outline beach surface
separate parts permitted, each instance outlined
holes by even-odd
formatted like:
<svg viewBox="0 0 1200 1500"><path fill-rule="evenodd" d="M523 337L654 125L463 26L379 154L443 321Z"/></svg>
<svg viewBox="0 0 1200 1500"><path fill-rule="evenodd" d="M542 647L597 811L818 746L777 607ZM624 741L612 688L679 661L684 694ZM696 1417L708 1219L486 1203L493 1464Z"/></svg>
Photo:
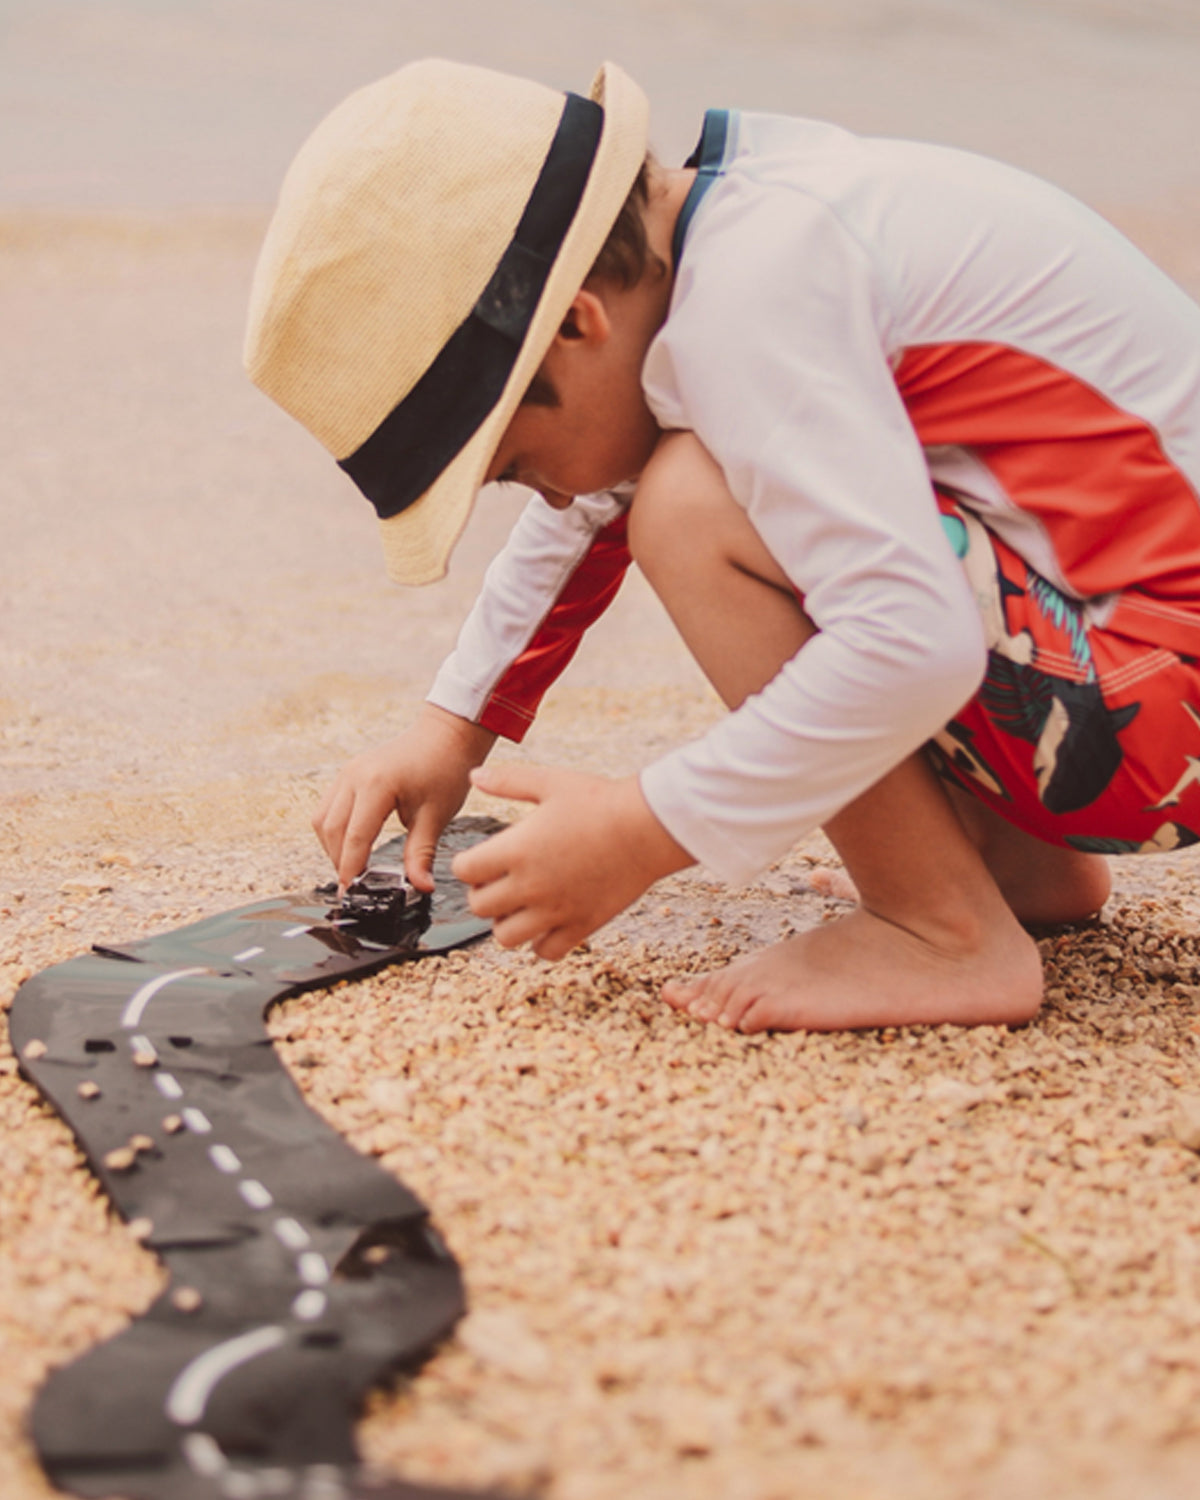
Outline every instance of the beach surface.
<svg viewBox="0 0 1200 1500"><path fill-rule="evenodd" d="M370 1398L360 1442L382 1472L569 1500L998 1500L1016 1493L1070 1500L1192 1500L1200 1449L1200 858L1189 853L1118 862L1115 896L1098 923L1042 935L1050 999L1031 1027L741 1039L682 1020L657 1000L658 985L843 911L809 883L835 856L816 835L750 888L730 892L697 871L673 877L559 966L482 946L285 1003L268 1025L311 1105L420 1194L464 1268L472 1311L416 1379ZM0 0L0 191L0 346L6 450L0 481L0 1003L30 974L82 952L328 878L308 819L342 761L409 722L520 502L485 492L444 584L412 593L386 583L372 515L317 444L248 385L239 361L248 284L278 178L309 127L350 88L426 53L460 56L583 90L601 57L621 60L655 101L653 142L667 160L686 154L708 103L813 113L862 130L936 139L1005 157L1068 186L1114 220L1194 296L1200 296L1200 19L1191 0L860 0L616 0L330 6L273 0ZM40 1101L0 1039L0 1492L9 1500L51 1495L26 1438L27 1408L45 1373L116 1331L158 1293L160 1269L109 1209L65 1126ZM636 576L553 693L527 742L497 755L624 775L711 723L721 710ZM520 809L474 797L467 810L514 817Z"/></svg>

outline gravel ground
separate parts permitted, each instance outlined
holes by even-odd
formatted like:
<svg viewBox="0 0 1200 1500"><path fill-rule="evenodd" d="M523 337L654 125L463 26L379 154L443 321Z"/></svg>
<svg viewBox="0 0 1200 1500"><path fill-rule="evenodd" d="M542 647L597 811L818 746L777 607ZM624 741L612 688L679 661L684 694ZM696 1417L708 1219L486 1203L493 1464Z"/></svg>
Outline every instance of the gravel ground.
<svg viewBox="0 0 1200 1500"><path fill-rule="evenodd" d="M746 892L728 893L694 872L673 878L560 966L481 947L285 1003L269 1022L280 1051L315 1108L423 1196L465 1269L473 1311L413 1383L371 1399L360 1435L371 1460L390 1472L545 1493L549 1500L782 1500L807 1492L835 1499L1192 1497L1200 1447L1200 859L1182 854L1123 863L1102 921L1041 936L1051 995L1042 1017L1024 1030L921 1028L828 1037L733 1037L671 1014L654 997L660 980L838 914L807 880L832 854L818 836ZM326 876L306 823L319 790L345 756L404 724L509 518L508 501L485 503L446 586L405 596L386 587L369 518L305 438L244 385L237 367L242 306L261 223L252 215L90 220L27 216L0 224L0 357L12 437L3 480L7 576L0 606L0 1000L26 976L99 940L127 939ZM109 1212L63 1124L40 1104L0 1041L0 1494L22 1500L49 1494L24 1437L25 1411L42 1374L119 1328L160 1286L156 1263ZM620 773L710 721L717 709L636 579L554 697L522 755ZM1181 209L1128 224L1195 292L1197 223Z"/></svg>

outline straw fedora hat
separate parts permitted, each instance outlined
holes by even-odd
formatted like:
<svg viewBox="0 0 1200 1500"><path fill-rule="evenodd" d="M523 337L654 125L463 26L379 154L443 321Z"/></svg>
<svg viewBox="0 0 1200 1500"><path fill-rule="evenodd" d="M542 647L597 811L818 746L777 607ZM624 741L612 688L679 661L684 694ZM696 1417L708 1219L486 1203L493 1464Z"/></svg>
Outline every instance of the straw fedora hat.
<svg viewBox="0 0 1200 1500"><path fill-rule="evenodd" d="M245 347L245 363L252 380L315 435L372 502L380 516L388 572L398 582L418 585L441 577L504 431L612 227L645 157L648 108L640 89L612 63L600 68L588 99L483 69L434 59L416 63L353 94L316 128L287 173L254 277Z"/></svg>

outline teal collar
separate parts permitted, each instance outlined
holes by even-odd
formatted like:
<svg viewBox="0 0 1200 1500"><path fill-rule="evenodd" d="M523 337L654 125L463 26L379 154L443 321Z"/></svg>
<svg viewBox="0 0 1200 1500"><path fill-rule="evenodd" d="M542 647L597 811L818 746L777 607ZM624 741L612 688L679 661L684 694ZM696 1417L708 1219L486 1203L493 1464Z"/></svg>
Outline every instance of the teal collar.
<svg viewBox="0 0 1200 1500"><path fill-rule="evenodd" d="M684 166L697 169L697 175L677 219L672 242L672 255L675 268L679 265L686 235L694 215L705 195L724 169L726 152L730 135L730 111L723 109L711 109L706 112L699 144Z"/></svg>

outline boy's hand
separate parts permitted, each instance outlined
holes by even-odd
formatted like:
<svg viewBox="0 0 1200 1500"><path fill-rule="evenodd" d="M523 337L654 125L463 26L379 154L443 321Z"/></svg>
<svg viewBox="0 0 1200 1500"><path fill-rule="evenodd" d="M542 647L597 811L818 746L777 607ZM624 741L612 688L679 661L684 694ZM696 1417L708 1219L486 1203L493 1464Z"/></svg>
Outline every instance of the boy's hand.
<svg viewBox="0 0 1200 1500"><path fill-rule="evenodd" d="M438 839L467 796L470 772L484 760L495 742L495 735L479 726L427 703L415 724L397 739L358 755L343 768L313 817L313 828L336 868L339 884L344 887L363 870L376 837L393 810L409 833L405 848L405 874L414 887L427 892L433 889L432 861Z"/></svg>
<svg viewBox="0 0 1200 1500"><path fill-rule="evenodd" d="M513 948L527 942L540 957L557 960L643 893L657 879L694 862L651 813L635 777L616 780L541 767L508 765L475 772L470 780L489 795L537 803L536 809L513 827L456 856L452 867L455 876L471 887L470 904L475 914L493 918L493 932L500 945Z"/></svg>

